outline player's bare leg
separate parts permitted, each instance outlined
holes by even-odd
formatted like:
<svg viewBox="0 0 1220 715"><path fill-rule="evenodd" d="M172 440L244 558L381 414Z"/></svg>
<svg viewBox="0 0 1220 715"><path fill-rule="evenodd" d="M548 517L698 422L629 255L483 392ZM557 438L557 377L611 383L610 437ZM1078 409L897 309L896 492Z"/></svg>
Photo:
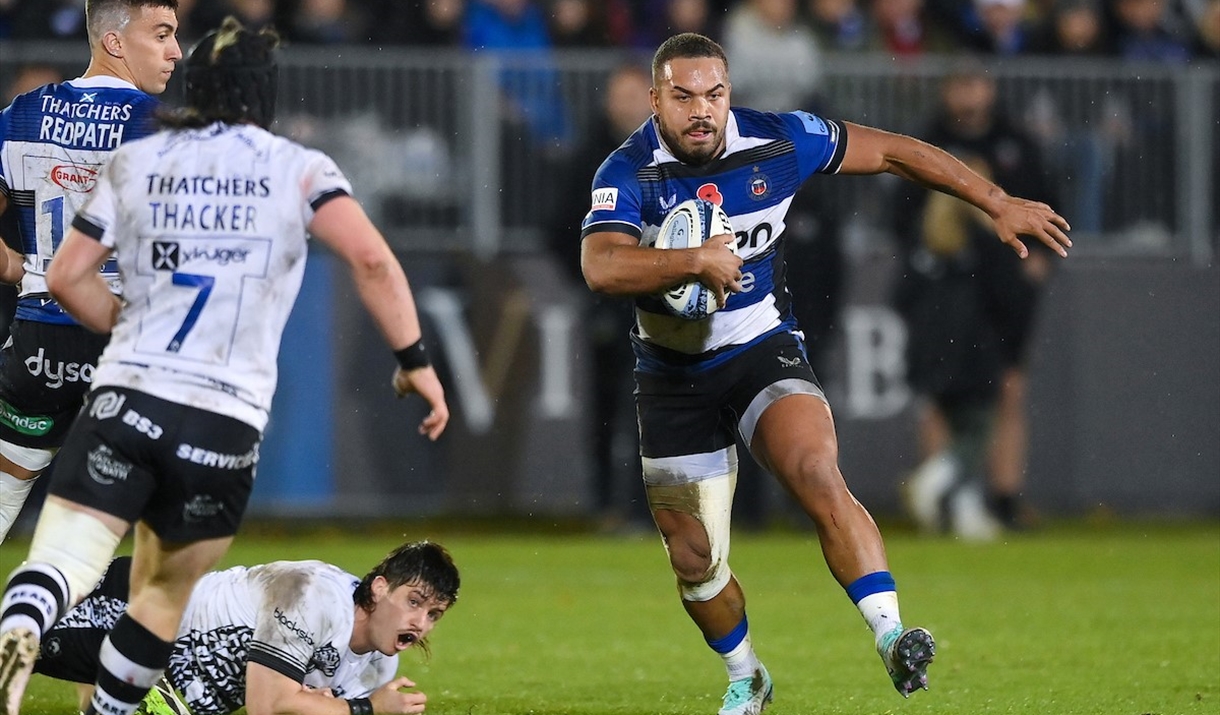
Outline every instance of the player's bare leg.
<svg viewBox="0 0 1220 715"><path fill-rule="evenodd" d="M905 696L926 684L926 669L934 654L934 643L926 629L902 629L896 591L879 531L871 516L849 491L838 466L837 439L830 407L818 396L797 394L780 398L762 413L750 446L763 465L779 479L815 523L823 554L832 573L855 603L873 632L876 645L896 688Z"/></svg>
<svg viewBox="0 0 1220 715"><path fill-rule="evenodd" d="M694 495L694 484L670 489L667 495L650 486L650 503L654 504L653 515L665 542L685 610L701 631L709 646L719 654L725 662L730 680L719 715L758 715L774 697L770 675L755 654L749 637L743 589L727 567L727 512L719 515L705 511L699 515L655 506L667 502L666 497L690 488L689 493ZM698 499L691 499L691 511L698 511ZM731 485L727 497L731 500Z"/></svg>

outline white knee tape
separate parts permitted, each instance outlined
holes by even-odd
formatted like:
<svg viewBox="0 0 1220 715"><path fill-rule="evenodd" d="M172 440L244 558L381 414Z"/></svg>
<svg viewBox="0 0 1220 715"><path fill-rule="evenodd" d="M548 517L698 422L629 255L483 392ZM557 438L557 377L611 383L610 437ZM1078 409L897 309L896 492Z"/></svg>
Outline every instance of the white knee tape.
<svg viewBox="0 0 1220 715"><path fill-rule="evenodd" d="M28 558L30 562L50 563L62 572L68 584L71 604L76 604L96 586L106 570L121 539L102 522L90 514L65 507L53 499L49 499L44 505L35 531Z"/></svg>
<svg viewBox="0 0 1220 715"><path fill-rule="evenodd" d="M0 439L0 454L14 464L31 472L41 472L49 465L58 449L50 449L20 446Z"/></svg>
<svg viewBox="0 0 1220 715"><path fill-rule="evenodd" d="M679 589L683 600L700 602L710 600L720 593L730 581L732 573L728 565L732 500L735 489L737 474L735 468L731 472L693 482L667 485L647 484L646 491L652 510L663 509L689 514L699 520L706 532L710 548L710 566L699 583L679 582Z"/></svg>

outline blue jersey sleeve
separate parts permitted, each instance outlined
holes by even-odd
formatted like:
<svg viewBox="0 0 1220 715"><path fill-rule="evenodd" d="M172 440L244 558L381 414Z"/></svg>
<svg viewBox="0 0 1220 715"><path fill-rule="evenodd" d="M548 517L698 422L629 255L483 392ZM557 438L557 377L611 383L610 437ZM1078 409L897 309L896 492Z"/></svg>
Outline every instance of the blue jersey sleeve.
<svg viewBox="0 0 1220 715"><path fill-rule="evenodd" d="M834 174L839 170L846 149L847 139L843 126L839 121L829 120L805 111L796 111L779 115L782 119L789 132L789 137L797 148L798 162L802 182L814 173Z"/></svg>
<svg viewBox="0 0 1220 715"><path fill-rule="evenodd" d="M608 231L628 234L638 239L642 236L641 192L634 168L617 154L612 154L602 165L594 176L592 187L590 209L582 223L582 238L592 233Z"/></svg>

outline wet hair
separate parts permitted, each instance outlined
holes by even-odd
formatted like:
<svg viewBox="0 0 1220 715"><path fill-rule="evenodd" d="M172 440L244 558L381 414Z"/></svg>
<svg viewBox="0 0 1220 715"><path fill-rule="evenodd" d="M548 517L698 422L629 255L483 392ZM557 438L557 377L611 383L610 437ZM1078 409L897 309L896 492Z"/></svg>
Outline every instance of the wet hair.
<svg viewBox="0 0 1220 715"><path fill-rule="evenodd" d="M164 7L176 12L178 8L178 0L86 0L85 10L87 33L91 44L99 42L106 33L112 31L121 31L131 19L133 12L142 7Z"/></svg>
<svg viewBox="0 0 1220 715"><path fill-rule="evenodd" d="M266 28L256 32L246 28L234 16L227 16L218 29L207 34L194 46L185 62L185 109L162 115L162 124L178 128L203 127L215 122L234 124L251 123L267 129L274 120L278 81L278 68L275 53L281 39L274 29Z"/></svg>
<svg viewBox="0 0 1220 715"><path fill-rule="evenodd" d="M355 604L366 611L374 610L372 583L377 576L385 578L391 590L407 584L418 584L428 591L428 595L451 605L457 601L460 585L459 573L448 551L442 545L425 540L403 544L389 554L363 578L356 588L353 597Z"/></svg>
<svg viewBox="0 0 1220 715"><path fill-rule="evenodd" d="M727 56L721 45L706 36L696 33L688 32L672 36L661 44L654 55L651 68L654 85L659 85L665 67L674 59L713 58L722 60L727 74L729 64Z"/></svg>

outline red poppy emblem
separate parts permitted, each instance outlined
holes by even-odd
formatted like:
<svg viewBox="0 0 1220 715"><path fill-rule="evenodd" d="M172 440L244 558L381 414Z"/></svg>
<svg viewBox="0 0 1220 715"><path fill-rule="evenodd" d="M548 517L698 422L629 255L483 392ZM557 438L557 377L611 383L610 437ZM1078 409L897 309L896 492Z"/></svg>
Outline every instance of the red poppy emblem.
<svg viewBox="0 0 1220 715"><path fill-rule="evenodd" d="M718 206L722 205L723 198L716 184L712 183L706 183L699 187L696 193L699 198L715 204Z"/></svg>

